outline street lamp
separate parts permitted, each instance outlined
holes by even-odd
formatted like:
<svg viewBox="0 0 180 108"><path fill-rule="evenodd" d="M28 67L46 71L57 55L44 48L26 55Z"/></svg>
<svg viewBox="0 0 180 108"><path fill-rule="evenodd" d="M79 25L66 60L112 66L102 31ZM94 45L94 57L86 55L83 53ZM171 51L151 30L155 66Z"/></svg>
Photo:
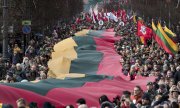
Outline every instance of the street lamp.
<svg viewBox="0 0 180 108"><path fill-rule="evenodd" d="M7 0L2 0L3 4L2 2L3 6L2 5L3 9L3 31L2 29L3 33L2 31L3 39L3 59L6 60L8 59L8 11Z"/></svg>

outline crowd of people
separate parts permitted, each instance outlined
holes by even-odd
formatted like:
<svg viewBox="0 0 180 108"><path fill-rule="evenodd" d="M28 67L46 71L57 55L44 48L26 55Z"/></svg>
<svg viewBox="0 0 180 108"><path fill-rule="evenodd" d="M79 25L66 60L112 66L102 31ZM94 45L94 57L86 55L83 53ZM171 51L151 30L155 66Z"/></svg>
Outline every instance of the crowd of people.
<svg viewBox="0 0 180 108"><path fill-rule="evenodd" d="M118 54L119 54L123 57L120 61L123 67L122 71L124 75L129 76L130 80L134 80L140 75L146 77L152 76L156 76L157 78L155 82L147 82L147 90L143 91L140 86L135 86L133 92L129 91L124 91L122 95L115 97L113 101L110 101L106 95L101 96L99 99L99 103L101 106L101 108L179 108L180 106L180 54L172 55L165 52L153 39L148 41L147 45L143 45L140 40L136 35L136 27L133 21L129 21L124 25L119 25L119 22L110 21L106 22L102 25L92 23L94 22L90 19L90 15L86 14L86 18L85 19L82 13L71 21L67 23L62 22L59 27L55 27L53 32L51 36L44 36L43 40L40 41L36 38L34 38L29 41L25 51L14 41L10 41L9 46L8 55L9 53L9 61L5 62L2 59L2 55L0 58L0 79L4 82L8 83L19 82L27 82L31 81L47 79L48 67L47 63L51 57L51 52L53 52L53 46L60 41L69 37L74 36L74 33L83 29L87 29L100 30L104 29L113 28L117 36L119 35L123 37L119 41L115 42L114 46ZM18 108L24 108L28 106L30 108L37 108L37 103L32 102L28 105L25 100L21 98L17 100L17 104ZM78 108L87 108L92 106L86 106L86 100L82 98L77 100ZM44 108L53 108L55 107L48 102L44 104ZM73 108L77 106L69 105L65 108ZM10 105L5 105L5 108L14 108Z"/></svg>
<svg viewBox="0 0 180 108"><path fill-rule="evenodd" d="M129 80L133 80L139 77L137 76L143 76L145 77L156 76L156 81L147 83L147 91L142 91L141 87L137 85L134 89L134 92L127 98L138 108L179 108L180 106L179 102L180 96L180 53L178 52L177 54L173 55L167 53L152 39L148 40L147 45L142 44L139 37L135 35L137 30L134 26L133 33L135 34L129 34L128 36L124 36L123 38L116 42L115 43L114 47L116 48L117 53L121 55L123 57L120 61L123 66L123 67L122 71L124 75L129 76ZM177 44L180 51L180 45L177 41ZM129 106L125 107L121 107L124 108L132 108Z"/></svg>

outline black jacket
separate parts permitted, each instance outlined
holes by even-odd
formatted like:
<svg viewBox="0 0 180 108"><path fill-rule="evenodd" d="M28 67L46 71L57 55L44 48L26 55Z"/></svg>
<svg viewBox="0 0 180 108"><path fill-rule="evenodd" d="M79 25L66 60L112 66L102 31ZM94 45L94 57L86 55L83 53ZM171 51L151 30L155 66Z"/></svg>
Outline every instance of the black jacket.
<svg viewBox="0 0 180 108"><path fill-rule="evenodd" d="M180 80L180 71L177 71L174 76L175 84L177 84Z"/></svg>

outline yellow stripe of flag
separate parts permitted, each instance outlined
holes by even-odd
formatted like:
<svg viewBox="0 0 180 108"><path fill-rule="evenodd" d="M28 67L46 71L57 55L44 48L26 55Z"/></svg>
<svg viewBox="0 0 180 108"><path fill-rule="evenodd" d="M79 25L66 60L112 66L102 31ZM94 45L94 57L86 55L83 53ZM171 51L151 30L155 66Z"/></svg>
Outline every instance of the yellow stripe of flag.
<svg viewBox="0 0 180 108"><path fill-rule="evenodd" d="M137 23L136 19L136 15L133 15L133 19L134 23Z"/></svg>
<svg viewBox="0 0 180 108"><path fill-rule="evenodd" d="M0 108L4 107L3 106L2 102L1 104L0 102Z"/></svg>
<svg viewBox="0 0 180 108"><path fill-rule="evenodd" d="M153 21L152 23L152 27L155 32L157 29Z"/></svg>
<svg viewBox="0 0 180 108"><path fill-rule="evenodd" d="M164 29L165 32L169 33L172 37L176 37L176 34L174 33L169 29L165 26Z"/></svg>

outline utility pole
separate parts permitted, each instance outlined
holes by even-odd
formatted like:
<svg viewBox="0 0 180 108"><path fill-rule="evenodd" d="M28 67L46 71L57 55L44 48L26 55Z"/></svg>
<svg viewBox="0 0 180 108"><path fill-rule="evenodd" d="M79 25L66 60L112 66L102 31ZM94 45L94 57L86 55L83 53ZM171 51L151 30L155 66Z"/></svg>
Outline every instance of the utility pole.
<svg viewBox="0 0 180 108"><path fill-rule="evenodd" d="M170 4L171 6L171 0L166 0L166 1L168 5L168 18L169 16L168 20L169 18L169 24L168 26L170 29L171 25L171 9Z"/></svg>
<svg viewBox="0 0 180 108"><path fill-rule="evenodd" d="M2 2L3 6L2 5L3 9L3 31L2 29L3 33L2 31L3 39L3 59L6 60L8 59L8 7L7 3L8 5L7 1L9 0L2 0L3 4Z"/></svg>

